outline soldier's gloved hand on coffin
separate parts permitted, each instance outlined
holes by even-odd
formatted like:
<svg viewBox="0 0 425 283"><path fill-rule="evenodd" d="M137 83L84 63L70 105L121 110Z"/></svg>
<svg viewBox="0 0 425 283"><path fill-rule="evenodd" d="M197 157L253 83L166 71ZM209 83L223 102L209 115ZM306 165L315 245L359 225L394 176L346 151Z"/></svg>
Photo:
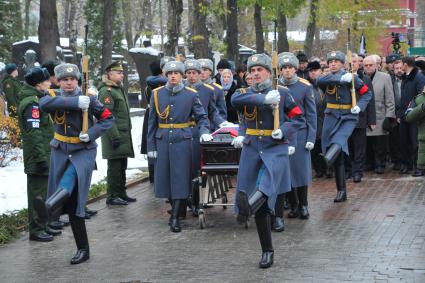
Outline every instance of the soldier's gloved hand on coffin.
<svg viewBox="0 0 425 283"><path fill-rule="evenodd" d="M310 151L314 148L314 143L310 142L307 142L305 146L306 149Z"/></svg>
<svg viewBox="0 0 425 283"><path fill-rule="evenodd" d="M293 155L295 152L295 147L291 146L288 146L288 155Z"/></svg>
<svg viewBox="0 0 425 283"><path fill-rule="evenodd" d="M354 114L359 114L361 110L359 106L355 105L357 106L355 106L352 108L351 109L351 113Z"/></svg>
<svg viewBox="0 0 425 283"><path fill-rule="evenodd" d="M121 144L119 139L114 139L110 142L112 143L112 147L113 149L117 149L120 145Z"/></svg>
<svg viewBox="0 0 425 283"><path fill-rule="evenodd" d="M200 138L200 142L208 142L212 140L213 140L213 136L209 134L202 134Z"/></svg>
<svg viewBox="0 0 425 283"><path fill-rule="evenodd" d="M148 158L157 158L157 151L151 151L147 153Z"/></svg>
<svg viewBox="0 0 425 283"><path fill-rule="evenodd" d="M233 127L237 126L236 124L226 121L222 122L219 126L220 128L227 127Z"/></svg>
<svg viewBox="0 0 425 283"><path fill-rule="evenodd" d="M46 161L40 161L42 162L37 162L36 165L36 169L37 173L45 173L47 172L48 174L48 165Z"/></svg>
<svg viewBox="0 0 425 283"><path fill-rule="evenodd" d="M236 137L232 140L231 145L232 145L236 148L242 148L243 146L244 136L238 136Z"/></svg>
<svg viewBox="0 0 425 283"><path fill-rule="evenodd" d="M351 83L353 75L351 73L347 73L343 75L342 74L340 81L341 82Z"/></svg>
<svg viewBox="0 0 425 283"><path fill-rule="evenodd" d="M265 97L264 104L271 104L271 105L275 104L279 104L280 100L280 94L278 90L272 90L268 92Z"/></svg>
<svg viewBox="0 0 425 283"><path fill-rule="evenodd" d="M90 102L90 98L87 96L79 96L78 99L78 107L83 110L87 110L89 108Z"/></svg>
<svg viewBox="0 0 425 283"><path fill-rule="evenodd" d="M279 129L277 129L273 131L272 134L272 138L277 140L281 140L283 138L283 134L281 130Z"/></svg>
<svg viewBox="0 0 425 283"><path fill-rule="evenodd" d="M79 137L79 139L83 142L89 142L90 140L90 138L88 134L86 133L80 132Z"/></svg>

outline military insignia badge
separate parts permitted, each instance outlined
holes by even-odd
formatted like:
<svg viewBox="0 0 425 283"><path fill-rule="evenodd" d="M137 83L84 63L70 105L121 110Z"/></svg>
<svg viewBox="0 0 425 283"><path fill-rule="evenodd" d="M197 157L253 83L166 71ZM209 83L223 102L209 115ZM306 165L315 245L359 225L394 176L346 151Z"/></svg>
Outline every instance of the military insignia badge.
<svg viewBox="0 0 425 283"><path fill-rule="evenodd" d="M258 58L255 56L254 55L251 59L252 62L256 62Z"/></svg>
<svg viewBox="0 0 425 283"><path fill-rule="evenodd" d="M106 104L110 104L111 103L111 99L108 95L106 98L105 96L104 103Z"/></svg>
<svg viewBox="0 0 425 283"><path fill-rule="evenodd" d="M35 119L39 119L40 115L39 110L38 108L33 108L32 111L32 118Z"/></svg>
<svg viewBox="0 0 425 283"><path fill-rule="evenodd" d="M337 53L333 52L332 51L331 56L335 57L337 55L335 54Z"/></svg>
<svg viewBox="0 0 425 283"><path fill-rule="evenodd" d="M69 67L65 70L69 73L71 73L73 70L73 68L71 67Z"/></svg>
<svg viewBox="0 0 425 283"><path fill-rule="evenodd" d="M193 63L188 63L188 65L189 67L193 66Z"/></svg>
<svg viewBox="0 0 425 283"><path fill-rule="evenodd" d="M289 58L285 58L282 60L286 63L289 62Z"/></svg>
<svg viewBox="0 0 425 283"><path fill-rule="evenodd" d="M170 64L170 67L174 68L175 66L176 68L176 64L172 63L174 64Z"/></svg>

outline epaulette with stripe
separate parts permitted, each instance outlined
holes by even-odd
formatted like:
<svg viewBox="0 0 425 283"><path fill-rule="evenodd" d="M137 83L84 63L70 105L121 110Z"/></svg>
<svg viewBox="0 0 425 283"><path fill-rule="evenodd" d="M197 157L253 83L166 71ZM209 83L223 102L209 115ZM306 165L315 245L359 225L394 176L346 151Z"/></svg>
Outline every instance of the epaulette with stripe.
<svg viewBox="0 0 425 283"><path fill-rule="evenodd" d="M224 88L219 84L214 82L213 85L217 87L221 90Z"/></svg>
<svg viewBox="0 0 425 283"><path fill-rule="evenodd" d="M188 90L192 91L192 92L196 93L198 92L194 89L186 86L185 88Z"/></svg>
<svg viewBox="0 0 425 283"><path fill-rule="evenodd" d="M214 87L211 86L211 85L204 83L204 86L214 91Z"/></svg>
<svg viewBox="0 0 425 283"><path fill-rule="evenodd" d="M157 91L165 87L163 86L159 86L161 87L158 87L154 89L153 90L153 91Z"/></svg>
<svg viewBox="0 0 425 283"><path fill-rule="evenodd" d="M303 78L299 78L299 81L304 84L309 86L310 85L311 85L309 81Z"/></svg>

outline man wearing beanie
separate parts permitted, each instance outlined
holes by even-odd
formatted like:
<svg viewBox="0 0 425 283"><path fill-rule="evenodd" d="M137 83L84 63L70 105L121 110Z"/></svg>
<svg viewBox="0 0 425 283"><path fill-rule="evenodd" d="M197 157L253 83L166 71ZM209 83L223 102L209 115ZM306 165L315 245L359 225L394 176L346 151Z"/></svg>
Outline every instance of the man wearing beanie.
<svg viewBox="0 0 425 283"><path fill-rule="evenodd" d="M55 61L48 61L44 63L43 63L41 67L44 68L46 68L50 75L50 81L51 83L50 90L49 92L56 90L60 89L59 88L58 82L54 72L54 69L59 63Z"/></svg>
<svg viewBox="0 0 425 283"><path fill-rule="evenodd" d="M53 125L48 113L41 111L39 105L39 99L47 95L47 91L50 86L48 71L44 68L34 67L25 76L25 83L20 91L20 102L17 114L22 136L22 141L24 160L24 170L27 175L28 220L29 239L33 241L52 241L54 235L58 235L62 232L48 228L46 221L38 221L34 208L33 203L36 197L45 198L47 193L49 169L50 149L50 141L53 136Z"/></svg>
<svg viewBox="0 0 425 283"><path fill-rule="evenodd" d="M290 191L291 184L288 151L288 140L292 139L297 130L304 122L301 110L293 99L286 87L279 86L277 90L272 90L272 69L271 58L264 54L255 54L248 58L247 68L253 77L253 85L246 89L240 89L235 92L231 101L234 106L241 114L241 120L240 124L245 126L239 128L239 136L234 139L232 143L236 148L242 148L237 179L236 205L238 212L237 219L239 223L245 223L251 215L255 215L255 220L262 250L262 256L259 264L259 268L268 268L273 265L274 257L271 232L271 211L275 210L277 196ZM279 128L274 129L273 107L279 107Z"/></svg>
<svg viewBox="0 0 425 283"><path fill-rule="evenodd" d="M296 55L297 60L298 58L299 64L299 65L297 69L297 76L300 78L307 79L307 81L309 77L308 76L309 74L307 68L308 63L308 59L305 53L301 51L299 51Z"/></svg>
<svg viewBox="0 0 425 283"><path fill-rule="evenodd" d="M137 200L128 196L126 190L126 173L128 158L134 158L134 153L131 132L132 125L131 124L129 105L127 96L122 87L122 82L124 77L123 68L120 62L116 61L106 67L106 73L102 77L102 81L99 87L99 100L104 106L110 110L116 121L109 130L101 136L102 148L102 155L103 159L107 159L108 166L107 171L107 195L106 204L113 205L126 205L130 202L134 202Z"/></svg>
<svg viewBox="0 0 425 283"><path fill-rule="evenodd" d="M17 79L18 73L18 69L16 64L10 63L12 64L6 64L5 68L6 74L2 81L2 88L6 96L7 108L9 115L14 117L16 114L19 102L19 92L22 87L22 83Z"/></svg>
<svg viewBox="0 0 425 283"><path fill-rule="evenodd" d="M309 219L308 202L308 186L312 183L311 168L311 158L310 151L313 150L316 137L317 123L317 117L313 89L310 83L306 80L297 76L297 70L299 66L299 62L297 58L293 53L285 52L280 55L278 63L280 72L279 84L288 88L291 94L300 108L305 121L301 127L297 130L296 141L294 139L295 153L289 156L291 172L291 191L287 194L291 209L288 215L289 218ZM279 196L276 206L276 214L275 229L283 227L283 223L279 218L283 216L283 197Z"/></svg>
<svg viewBox="0 0 425 283"><path fill-rule="evenodd" d="M54 71L60 86L60 90L57 96L45 96L40 99L40 109L51 114L54 122L54 136L50 143L51 147L51 153L48 192L46 201L40 198L35 199L34 206L40 219L45 219L63 211L67 212L77 247L77 252L71 260L71 264L78 264L88 260L90 256L88 238L85 223L85 208L92 175L95 165L97 146L95 140L113 126L114 119L109 109L103 106L93 95L89 96L83 95L78 85L78 80L81 76L77 65L64 63L55 67ZM83 114L88 111L88 129L85 133L82 126Z"/></svg>

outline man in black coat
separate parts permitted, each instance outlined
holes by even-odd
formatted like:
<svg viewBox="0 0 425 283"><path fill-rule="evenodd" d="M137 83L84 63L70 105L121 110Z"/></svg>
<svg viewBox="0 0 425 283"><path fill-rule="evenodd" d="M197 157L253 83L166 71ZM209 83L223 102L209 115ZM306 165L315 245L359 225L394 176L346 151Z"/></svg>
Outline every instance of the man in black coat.
<svg viewBox="0 0 425 283"><path fill-rule="evenodd" d="M401 85L401 96L400 107L397 112L397 116L400 122L399 128L402 147L401 146L403 167L400 173L403 174L408 174L411 169L414 169L412 176L423 176L424 172L416 167L418 144L417 138L418 130L416 124L408 123L404 121L403 117L410 103L414 97L422 93L425 85L425 77L415 65L415 58L411 56L402 57L403 69L405 73L405 78Z"/></svg>

